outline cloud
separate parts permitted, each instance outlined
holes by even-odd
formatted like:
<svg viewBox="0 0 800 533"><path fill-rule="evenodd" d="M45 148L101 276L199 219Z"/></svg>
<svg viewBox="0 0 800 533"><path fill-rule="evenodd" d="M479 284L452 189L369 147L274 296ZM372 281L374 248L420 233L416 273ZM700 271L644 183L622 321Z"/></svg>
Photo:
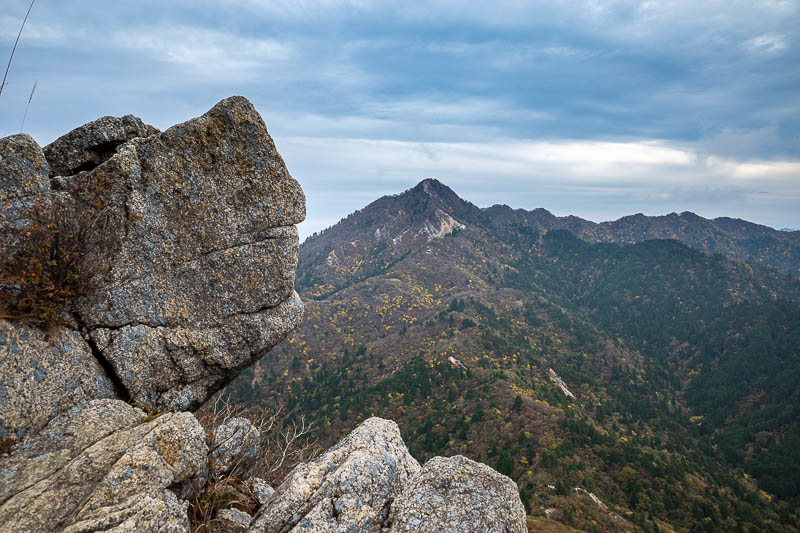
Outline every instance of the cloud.
<svg viewBox="0 0 800 533"><path fill-rule="evenodd" d="M307 188L309 207L324 213L333 212L331 198L341 216L360 208L382 195L400 192L427 176L439 178L463 196L484 206L499 202L525 208L545 207L561 214L575 214L595 220L608 220L636 212L659 214L674 211L694 210L705 216L737 216L781 226L796 224L796 205L800 198L800 161L743 161L704 155L691 148L662 141L620 142L600 142L576 140L546 141L503 140L492 143L410 142L360 139L289 137L282 140L280 148L293 174ZM303 236L323 228L320 224L310 222L300 229Z"/></svg>
<svg viewBox="0 0 800 533"><path fill-rule="evenodd" d="M0 131L16 131L34 80L41 80L25 126L44 142L100 115L134 113L162 128L197 115L230 94L245 94L262 113L281 153L308 193L310 220L339 218L382 194L399 192L424 177L440 177L474 201L515 203L521 207L543 206L559 212L608 217L637 211L698 209L796 227L796 207L786 203L800 191L796 163L800 158L799 48L800 2L785 0L670 1L654 0L495 1L468 5L458 0L432 0L422 3L397 0L146 0L98 10L96 1L36 3L0 102ZM10 47L29 1L8 0L0 20L0 42Z"/></svg>
<svg viewBox="0 0 800 533"><path fill-rule="evenodd" d="M751 180L755 184L773 180L787 180L800 175L800 161L762 161L742 162L735 159L707 156L692 149L657 140L630 142L604 142L579 140L535 141L508 140L495 142L413 142L386 140L309 137L286 137L281 142L285 151L290 154L301 153L314 154L313 159L334 170L370 181L373 171L398 175L417 176L448 175L460 180L472 177L501 175L508 179L535 179L597 186L605 181L615 186L625 184L696 184L702 175L704 185L742 184L742 180ZM338 179L334 171L329 180L335 183Z"/></svg>
<svg viewBox="0 0 800 533"><path fill-rule="evenodd" d="M749 39L743 43L743 46L752 53L760 55L775 55L784 51L789 47L788 40L785 36L773 34L763 34Z"/></svg>
<svg viewBox="0 0 800 533"><path fill-rule="evenodd" d="M87 32L81 28L70 25L57 22L46 22L35 20L35 17L31 17L25 26L23 33L25 41L34 41L39 45L57 42L69 41L75 39L82 39L87 37ZM22 17L14 17L3 14L0 18L0 35L6 37L2 40L8 40L12 43L19 31L22 21Z"/></svg>
<svg viewBox="0 0 800 533"><path fill-rule="evenodd" d="M732 178L740 180L752 180L761 183L781 181L796 186L800 177L800 162L790 161L755 162L737 163L733 163L729 161L724 161L716 164L725 170ZM800 199L800 191L796 190L782 188L784 194L790 194L794 197Z"/></svg>
<svg viewBox="0 0 800 533"><path fill-rule="evenodd" d="M698 149L707 153L729 158L744 160L756 158L762 153L781 144L780 134L776 125L774 123L766 127L753 130L726 128L715 134L705 138L698 143Z"/></svg>
<svg viewBox="0 0 800 533"><path fill-rule="evenodd" d="M260 68L266 68L269 63L289 61L293 55L291 47L285 43L272 39L243 37L229 32L224 32L201 27L183 26L158 26L153 27L118 30L112 36L111 41L115 46L131 51L143 53L154 59L183 67L193 72L211 76L236 75L245 77Z"/></svg>

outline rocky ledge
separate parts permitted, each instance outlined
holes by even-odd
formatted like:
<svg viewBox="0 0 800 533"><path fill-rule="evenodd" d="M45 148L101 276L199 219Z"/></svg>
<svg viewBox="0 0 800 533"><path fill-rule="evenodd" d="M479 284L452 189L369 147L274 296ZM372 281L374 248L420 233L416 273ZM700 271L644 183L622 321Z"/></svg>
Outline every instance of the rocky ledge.
<svg viewBox="0 0 800 533"><path fill-rule="evenodd" d="M285 337L301 321L303 306L293 287L298 250L297 224L305 217L305 199L298 183L290 176L260 116L245 98L233 97L222 101L204 115L161 132L135 117L105 117L74 130L43 149L27 134L0 138L0 258L15 257L36 225L34 213L58 208L88 219L114 239L104 240L103 265L86 281L92 289L74 300L45 332L41 323L0 309L0 499L0 531L38 531L191 532L190 508L222 472L251 470L259 455L259 431L244 419L232 419L209 436L192 412ZM394 422L371 417L338 444L310 462L298 464L275 491L259 478L243 480L258 502L251 515L235 505L216 511L211 525L216 532L524 532L524 512L515 483L490 468L462 457L435 458L421 467L409 453ZM5 275L0 283L6 304L20 297L21 288Z"/></svg>

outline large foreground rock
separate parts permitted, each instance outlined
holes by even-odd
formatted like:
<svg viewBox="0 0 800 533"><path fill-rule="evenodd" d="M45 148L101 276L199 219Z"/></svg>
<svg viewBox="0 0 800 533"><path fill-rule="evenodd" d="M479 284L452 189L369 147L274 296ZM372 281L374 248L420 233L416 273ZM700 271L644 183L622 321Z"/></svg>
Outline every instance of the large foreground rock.
<svg viewBox="0 0 800 533"><path fill-rule="evenodd" d="M346 533L379 531L389 517L392 502L408 481L421 467L409 453L394 422L378 418L370 418L362 423L341 442L310 463L298 465L262 506L249 531L253 533L272 533L299 532L309 533L336 532Z"/></svg>
<svg viewBox="0 0 800 533"><path fill-rule="evenodd" d="M135 117L105 117L71 131L42 150L27 134L0 139L0 254L9 258L25 235L26 215L35 206L61 205L84 217L90 227L109 239L89 293L73 306L72 331L80 331L88 343L76 340L65 353L41 357L42 347L24 348L25 361L11 361L16 367L28 365L41 375L43 360L63 375L32 404L20 395L15 408L35 410L23 424L19 414L9 415L6 433L38 427L60 412L87 399L74 389L88 391L86 378L98 365L71 365L76 355L91 353L103 369L117 396L164 411L193 410L289 334L302 317L303 306L293 287L298 248L297 224L305 218L305 196L296 181L290 176L260 116L245 98L234 97L223 100L203 116L160 132ZM0 367L0 387L15 387L29 378ZM109 397L104 386L94 398ZM40 411L54 414L42 419Z"/></svg>
<svg viewBox="0 0 800 533"><path fill-rule="evenodd" d="M76 408L68 415L55 418L45 429L19 446L9 455L0 457L0 531L8 532L99 531L119 527L113 531L188 531L187 500L194 498L207 478L208 452L203 429L191 413L171 413L151 419L140 410L117 400L94 400L85 409Z"/></svg>
<svg viewBox="0 0 800 533"><path fill-rule="evenodd" d="M305 218L305 198L297 182L291 178L260 116L246 99L234 96L219 103L205 115L146 138L136 138L118 147L114 155L76 180L82 193L75 196L90 211L97 202L106 206L119 242L111 262L112 268L98 293L81 304L79 312L97 347L113 366L121 384L133 400L167 410L195 409L243 369L281 341L300 322L303 306L293 289L298 247L296 224Z"/></svg>
<svg viewBox="0 0 800 533"><path fill-rule="evenodd" d="M525 511L519 496L517 485L510 479L485 465L461 456L447 458L436 457L427 462L423 467L408 483L394 504L390 533L464 533L469 532L492 533L526 533Z"/></svg>

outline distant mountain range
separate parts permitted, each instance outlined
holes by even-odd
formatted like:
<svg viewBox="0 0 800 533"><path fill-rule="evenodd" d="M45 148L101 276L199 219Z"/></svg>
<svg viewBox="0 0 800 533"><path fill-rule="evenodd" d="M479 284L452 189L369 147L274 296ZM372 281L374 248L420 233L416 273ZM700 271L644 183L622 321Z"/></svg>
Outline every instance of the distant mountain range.
<svg viewBox="0 0 800 533"><path fill-rule="evenodd" d="M690 212L649 217L639 213L614 221L597 223L573 216L559 217L542 208L530 211L499 205L481 209L460 198L448 187L433 179L427 179L400 195L382 197L363 210L344 219L330 229L334 235L339 231L354 231L354 228L344 229L350 224L358 224L357 215L362 212L377 213L390 205L395 206L403 213L385 212L387 219L380 221L361 219L359 230L374 226L387 236L390 227L413 222L411 215L418 218L420 214L408 209L421 192L430 191L438 197L428 208L446 213L465 223L476 224L490 228L517 225L543 231L562 229L569 231L587 242L609 242L621 244L631 244L653 239L673 239L709 254L719 253L733 259L763 264L785 272L800 275L800 233L787 228L780 230L739 219L724 217L709 220ZM316 237L311 237L305 245L311 246ZM332 234L326 231L326 238L330 240Z"/></svg>
<svg viewBox="0 0 800 533"><path fill-rule="evenodd" d="M533 531L797 531L800 494L800 284L800 235L728 218L708 220L689 213L652 217L636 215L599 225L576 217L556 217L544 210L524 211L502 206L479 209L436 180L426 180L404 193L379 199L302 243L295 286L306 303L306 317L295 335L229 386L229 392L245 402L279 402L315 421L321 441L332 444L357 421L374 414L397 420L411 451L422 461L435 454L462 454L486 462L517 480Z"/></svg>

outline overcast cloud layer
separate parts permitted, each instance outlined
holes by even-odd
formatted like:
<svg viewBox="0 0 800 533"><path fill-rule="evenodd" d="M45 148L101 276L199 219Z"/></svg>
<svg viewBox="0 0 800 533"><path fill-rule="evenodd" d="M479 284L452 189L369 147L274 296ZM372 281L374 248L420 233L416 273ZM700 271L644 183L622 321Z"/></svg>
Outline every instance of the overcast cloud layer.
<svg viewBox="0 0 800 533"><path fill-rule="evenodd" d="M463 197L483 207L499 202L522 208L544 207L559 215L573 214L600 222L641 211L648 215L690 210L707 217L734 216L777 227L800 227L800 0L618 1L583 0L527 2L277 0L104 2L39 0L31 12L0 100L0 136L18 132L32 86L39 80L24 126L42 145L97 116L133 113L162 129L201 114L225 96L246 95L261 112L290 170L307 192L309 219L300 227L303 235L319 230L381 195L400 192L426 177L439 178ZM0 58L5 64L29 1L4 0L0 18Z"/></svg>

